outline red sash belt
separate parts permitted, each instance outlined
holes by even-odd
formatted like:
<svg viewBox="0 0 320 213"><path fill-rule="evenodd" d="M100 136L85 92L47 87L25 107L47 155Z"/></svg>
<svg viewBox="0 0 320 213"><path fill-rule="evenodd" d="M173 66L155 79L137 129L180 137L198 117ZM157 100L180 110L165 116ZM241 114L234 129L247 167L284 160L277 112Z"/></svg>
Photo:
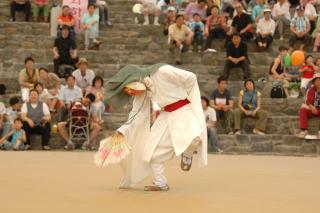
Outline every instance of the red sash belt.
<svg viewBox="0 0 320 213"><path fill-rule="evenodd" d="M164 111L168 112L172 112L175 111L180 108L190 103L191 102L187 99L183 99L185 100L180 100L171 104L168 105L164 107Z"/></svg>

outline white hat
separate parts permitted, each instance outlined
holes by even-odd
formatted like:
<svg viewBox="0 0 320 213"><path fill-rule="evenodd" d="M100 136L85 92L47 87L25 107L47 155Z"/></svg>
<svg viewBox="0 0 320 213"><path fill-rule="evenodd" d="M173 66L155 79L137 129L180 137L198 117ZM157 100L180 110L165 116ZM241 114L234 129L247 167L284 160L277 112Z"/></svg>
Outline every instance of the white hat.
<svg viewBox="0 0 320 213"><path fill-rule="evenodd" d="M176 11L175 7L171 6L169 7L168 7L167 11Z"/></svg>
<svg viewBox="0 0 320 213"><path fill-rule="evenodd" d="M267 8L266 9L265 8L263 12L265 12L263 13L270 12L271 14L271 9Z"/></svg>
<svg viewBox="0 0 320 213"><path fill-rule="evenodd" d="M132 9L132 12L135 14L142 14L143 10L143 5L141 4L135 4Z"/></svg>

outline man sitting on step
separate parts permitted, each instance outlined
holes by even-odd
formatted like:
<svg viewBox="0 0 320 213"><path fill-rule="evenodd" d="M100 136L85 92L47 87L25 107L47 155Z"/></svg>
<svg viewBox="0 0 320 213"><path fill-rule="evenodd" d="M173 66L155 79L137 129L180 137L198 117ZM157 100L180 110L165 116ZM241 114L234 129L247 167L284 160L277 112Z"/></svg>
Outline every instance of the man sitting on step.
<svg viewBox="0 0 320 213"><path fill-rule="evenodd" d="M143 25L149 25L149 15L150 13L155 15L154 20L154 25L159 26L159 18L161 13L161 9L157 6L157 0L140 0L143 6L143 9L144 21Z"/></svg>
<svg viewBox="0 0 320 213"><path fill-rule="evenodd" d="M12 21L14 22L16 21L16 17L15 15L16 11L23 11L25 14L25 21L28 21L30 17L31 13L31 4L30 0L12 0L10 4L10 9Z"/></svg>

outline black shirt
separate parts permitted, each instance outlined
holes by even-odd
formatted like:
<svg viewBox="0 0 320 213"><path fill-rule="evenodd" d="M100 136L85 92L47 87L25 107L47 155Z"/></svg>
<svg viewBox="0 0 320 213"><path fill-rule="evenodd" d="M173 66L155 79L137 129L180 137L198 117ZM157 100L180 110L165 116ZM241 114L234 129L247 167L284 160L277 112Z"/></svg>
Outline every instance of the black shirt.
<svg viewBox="0 0 320 213"><path fill-rule="evenodd" d="M69 58L70 56L70 50L73 49L73 50L77 48L76 44L74 40L70 38L70 36L66 38L60 37L57 38L56 37L54 46L58 49L58 54L59 52L60 57L65 58Z"/></svg>
<svg viewBox="0 0 320 213"><path fill-rule="evenodd" d="M252 23L252 21L251 16L245 13L242 13L240 16L236 15L233 19L232 23L232 27L234 27L235 28L237 32L239 32L243 29L247 27L247 25ZM251 30L248 31L251 32Z"/></svg>
<svg viewBox="0 0 320 213"><path fill-rule="evenodd" d="M226 89L223 93L220 93L218 89L215 89L212 93L210 97L211 99L212 100L213 100L215 105L220 104L229 105L229 101L232 100L232 96L229 90Z"/></svg>
<svg viewBox="0 0 320 213"><path fill-rule="evenodd" d="M230 56L234 58L239 58L243 56L245 56L247 60L248 59L247 46L244 42L240 42L239 46L237 49L235 46L232 42L230 42L227 47L227 57Z"/></svg>

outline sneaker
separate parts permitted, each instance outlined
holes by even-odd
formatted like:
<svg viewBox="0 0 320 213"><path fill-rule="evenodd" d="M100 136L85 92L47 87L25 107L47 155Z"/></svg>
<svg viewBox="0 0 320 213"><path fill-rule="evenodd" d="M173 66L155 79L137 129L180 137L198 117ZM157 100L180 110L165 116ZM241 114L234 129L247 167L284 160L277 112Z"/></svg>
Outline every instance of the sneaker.
<svg viewBox="0 0 320 213"><path fill-rule="evenodd" d="M284 40L284 37L282 36L280 36L280 41Z"/></svg>
<svg viewBox="0 0 320 213"><path fill-rule="evenodd" d="M87 142L84 142L82 146L82 150L89 150L90 149L90 145L89 142L85 141Z"/></svg>
<svg viewBox="0 0 320 213"><path fill-rule="evenodd" d="M239 131L238 129L235 133L235 135L240 135L241 133L240 129Z"/></svg>
<svg viewBox="0 0 320 213"><path fill-rule="evenodd" d="M305 138L305 137L308 133L308 131L306 130L301 130L297 135L298 138Z"/></svg>
<svg viewBox="0 0 320 213"><path fill-rule="evenodd" d="M234 133L235 132L232 131L228 132L228 135L234 135Z"/></svg>
<svg viewBox="0 0 320 213"><path fill-rule="evenodd" d="M139 23L139 21L137 17L134 18L134 23L137 24Z"/></svg>
<svg viewBox="0 0 320 213"><path fill-rule="evenodd" d="M47 145L45 146L43 146L43 150L46 150L47 151L52 149Z"/></svg>
<svg viewBox="0 0 320 213"><path fill-rule="evenodd" d="M191 169L192 163L192 156L190 157L183 154L181 156L181 161L180 165L182 170L185 171L189 171Z"/></svg>
<svg viewBox="0 0 320 213"><path fill-rule="evenodd" d="M157 21L155 21L154 24L156 26L160 26L159 22Z"/></svg>
<svg viewBox="0 0 320 213"><path fill-rule="evenodd" d="M181 44L180 47L180 51L182 51L184 46Z"/></svg>
<svg viewBox="0 0 320 213"><path fill-rule="evenodd" d="M149 25L149 23L150 22L146 21L142 24L146 26L147 25Z"/></svg>
<svg viewBox="0 0 320 213"><path fill-rule="evenodd" d="M64 147L64 149L69 150L71 150L75 149L75 146L73 142L72 141L68 141L68 142Z"/></svg>
<svg viewBox="0 0 320 213"><path fill-rule="evenodd" d="M253 129L253 133L259 135L265 135L265 133L257 129Z"/></svg>
<svg viewBox="0 0 320 213"><path fill-rule="evenodd" d="M113 26L111 21L107 21L105 25L108 27L112 27Z"/></svg>
<svg viewBox="0 0 320 213"><path fill-rule="evenodd" d="M28 145L25 145L24 149L26 150L30 150L31 149L31 145L27 144Z"/></svg>

